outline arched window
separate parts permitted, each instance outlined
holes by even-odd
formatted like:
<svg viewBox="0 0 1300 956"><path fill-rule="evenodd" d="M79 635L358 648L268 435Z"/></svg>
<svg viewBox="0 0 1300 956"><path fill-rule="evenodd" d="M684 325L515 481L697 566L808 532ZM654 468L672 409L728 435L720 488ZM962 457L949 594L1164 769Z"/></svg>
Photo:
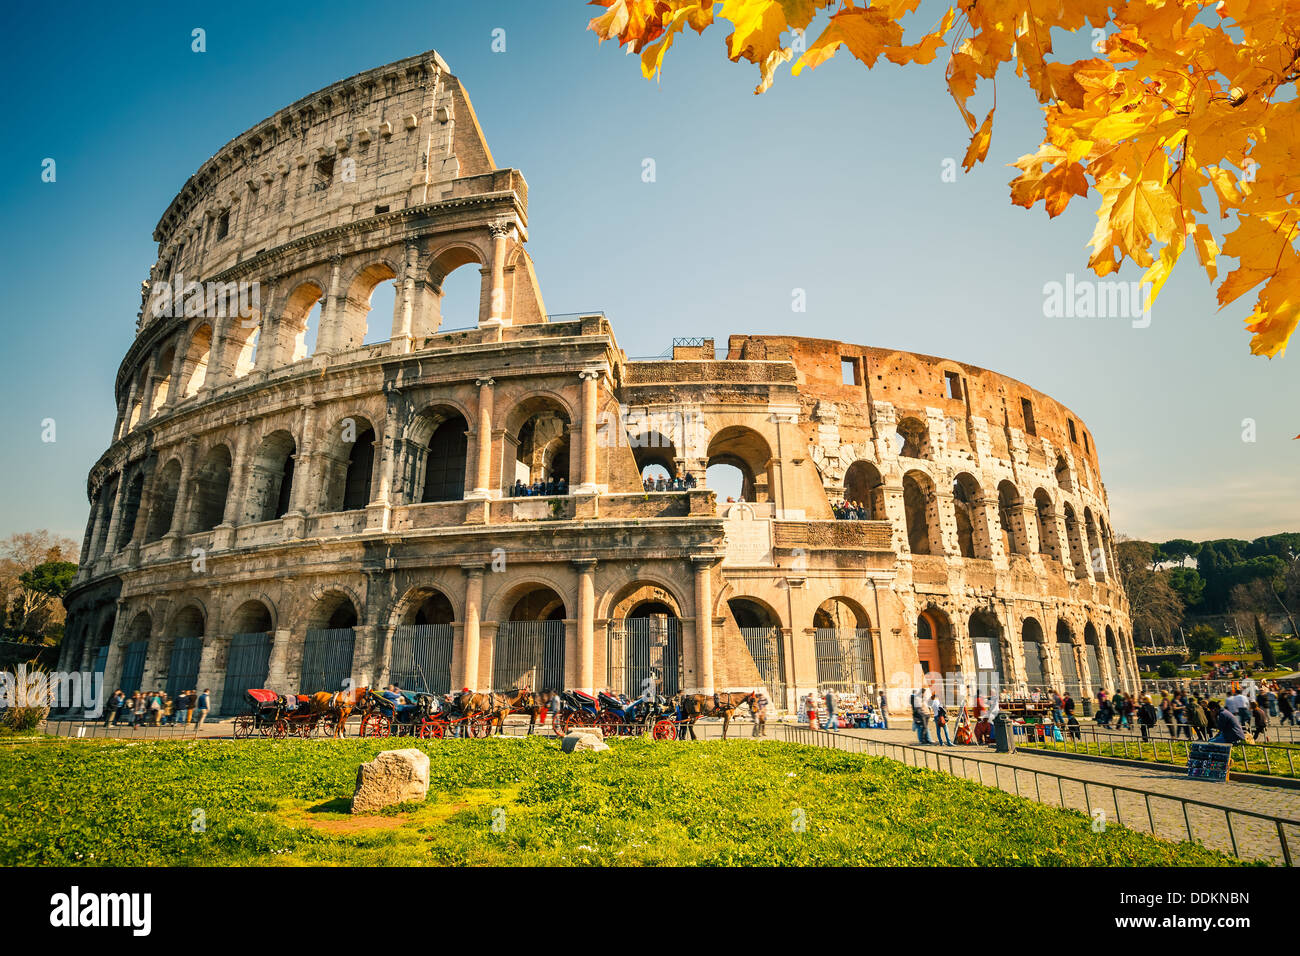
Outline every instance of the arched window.
<svg viewBox="0 0 1300 956"><path fill-rule="evenodd" d="M171 530L178 497L181 465L174 457L164 465L155 480L154 499L148 522L145 538L146 544L160 539Z"/></svg>
<svg viewBox="0 0 1300 956"><path fill-rule="evenodd" d="M192 532L204 532L213 529L223 521L231 474L231 457L229 449L223 444L219 444L208 450L197 471L194 496L191 506Z"/></svg>
<svg viewBox="0 0 1300 956"><path fill-rule="evenodd" d="M255 522L274 520L282 517L288 512L291 500L296 444L291 434L286 430L276 430L263 439L253 459L247 499L248 503L245 520Z"/></svg>
<svg viewBox="0 0 1300 956"><path fill-rule="evenodd" d="M464 492L467 446L467 426L464 420L458 416L439 425L429 440L427 447L425 473L421 501L428 502L458 500L464 498Z"/></svg>
<svg viewBox="0 0 1300 956"><path fill-rule="evenodd" d="M1008 555L1028 553L1029 548L1021 510L1022 502L1019 494L1012 482L1003 480L998 486L999 525L1005 551Z"/></svg>
<svg viewBox="0 0 1300 956"><path fill-rule="evenodd" d="M884 520L886 516L884 504L884 483L879 471L871 462L859 460L850 465L844 476L844 502L865 508L869 519L876 520Z"/></svg>
<svg viewBox="0 0 1300 956"><path fill-rule="evenodd" d="M938 548L932 548L932 537L931 525L933 514L933 504L932 485L928 477L922 473L913 471L905 474L903 480L903 499L908 540L910 551L914 554L930 554Z"/></svg>
<svg viewBox="0 0 1300 956"><path fill-rule="evenodd" d="M739 472L740 484L739 493L731 496L749 502L765 502L769 500L771 457L770 448L765 438L754 430L743 426L730 426L720 430L710 440L707 452L706 484L722 497L714 482L734 482L735 474L730 472L730 479L726 478L719 466L730 466Z"/></svg>

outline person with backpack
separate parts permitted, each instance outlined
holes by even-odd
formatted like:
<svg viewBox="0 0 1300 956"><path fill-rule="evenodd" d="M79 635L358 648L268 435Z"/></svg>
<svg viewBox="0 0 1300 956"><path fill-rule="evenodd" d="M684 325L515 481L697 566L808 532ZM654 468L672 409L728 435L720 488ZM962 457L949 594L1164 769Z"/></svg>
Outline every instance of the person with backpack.
<svg viewBox="0 0 1300 956"><path fill-rule="evenodd" d="M1159 718L1157 711L1149 695L1143 695L1142 703L1137 712L1143 742L1150 740L1150 732Z"/></svg>
<svg viewBox="0 0 1300 956"><path fill-rule="evenodd" d="M210 708L210 699L209 690L205 688L205 690L199 695L195 712L194 724L196 732L202 727Z"/></svg>
<svg viewBox="0 0 1300 956"><path fill-rule="evenodd" d="M836 699L833 689L828 688L825 697L825 703L827 714L827 718L825 730L838 732L838 720L836 712Z"/></svg>
<svg viewBox="0 0 1300 956"><path fill-rule="evenodd" d="M935 744L953 746L952 740L946 728L947 720L947 713L946 709L936 694L932 692L930 704L936 729L935 738Z"/></svg>

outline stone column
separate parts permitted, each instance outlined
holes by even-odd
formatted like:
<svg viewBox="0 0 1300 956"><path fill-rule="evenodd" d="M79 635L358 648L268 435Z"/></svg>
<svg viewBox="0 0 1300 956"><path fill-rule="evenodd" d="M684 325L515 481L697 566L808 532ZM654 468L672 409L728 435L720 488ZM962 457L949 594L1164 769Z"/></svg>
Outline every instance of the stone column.
<svg viewBox="0 0 1300 956"><path fill-rule="evenodd" d="M170 527L163 537L171 542L173 551L177 548L177 543L181 537L188 533L188 522L192 491L190 486L197 446L197 439L192 437L185 440L185 447L181 457L181 469L178 477L177 496Z"/></svg>
<svg viewBox="0 0 1300 956"><path fill-rule="evenodd" d="M139 547L143 544L147 530L149 518L153 509L153 501L157 476L157 451L151 451L141 465L144 477L134 525L131 530L128 543L132 550L131 565L137 564Z"/></svg>
<svg viewBox="0 0 1300 956"><path fill-rule="evenodd" d="M493 241L493 250L491 268L491 280L489 296L489 317L485 325L501 326L511 324L505 313L504 264L508 239L514 224L506 220L501 220L490 224L489 231Z"/></svg>
<svg viewBox="0 0 1300 956"><path fill-rule="evenodd" d="M323 304L317 338L317 354L324 353L337 349L340 337L338 292L340 279L342 256L336 255L331 257L331 271L328 290Z"/></svg>
<svg viewBox="0 0 1300 956"><path fill-rule="evenodd" d="M461 566L466 576L466 586L463 643L459 670L452 668L456 678L453 683L459 683L461 687L468 687L472 690L477 689L479 665L480 635L480 623L484 568L483 564L466 564ZM453 686L452 691L459 690Z"/></svg>
<svg viewBox="0 0 1300 956"><path fill-rule="evenodd" d="M173 361L168 395L163 407L169 409L176 405L182 398L182 386L181 377L183 373L186 354L187 343L182 336L178 336Z"/></svg>
<svg viewBox="0 0 1300 956"><path fill-rule="evenodd" d="M695 638L698 688L695 692L709 694L715 693L712 624L712 571L718 560L714 555L692 556L694 568L694 586L696 629Z"/></svg>
<svg viewBox="0 0 1300 956"><path fill-rule="evenodd" d="M394 354L404 354L412 351L414 333L413 320L415 301L416 274L418 267L418 246L414 243L406 243L403 268L395 304L392 330L390 338L390 351Z"/></svg>
<svg viewBox="0 0 1300 956"><path fill-rule="evenodd" d="M251 468L248 461L247 438L251 425L248 419L237 421L237 429L234 454L232 462L231 477L222 521L218 528L230 529L241 523Z"/></svg>
<svg viewBox="0 0 1300 956"><path fill-rule="evenodd" d="M105 546L102 555L111 555L115 553L117 537L121 519L122 501L125 488L127 483L125 465L119 471L114 497L111 507L109 523L105 541Z"/></svg>
<svg viewBox="0 0 1300 956"><path fill-rule="evenodd" d="M271 372L278 352L279 324L278 319L273 312L279 277L275 275L268 277L266 284L266 300L261 311L258 344L254 370L265 374Z"/></svg>
<svg viewBox="0 0 1300 956"><path fill-rule="evenodd" d="M596 446L597 420L597 390L599 377L603 374L600 370L583 370L579 375L581 382L580 404L582 417L581 426L581 469L579 486L572 491L576 494L596 494L599 490L596 481L597 477Z"/></svg>
<svg viewBox="0 0 1300 956"><path fill-rule="evenodd" d="M492 444L491 437L494 391L494 379L490 378L476 379L479 390L478 413L475 440L475 466L473 491L466 497L487 498L492 496L491 477Z"/></svg>
<svg viewBox="0 0 1300 956"><path fill-rule="evenodd" d="M578 689L588 693L594 693L595 683L594 653L595 637L594 623L595 603L595 588L594 584L596 563L595 559L576 559L571 562L578 572L577 643L578 662L577 675Z"/></svg>
<svg viewBox="0 0 1300 956"><path fill-rule="evenodd" d="M290 499L290 512L300 516L306 513L311 477L312 450L314 446L313 428L314 424L314 403L308 402L303 405L303 417L294 457L295 464Z"/></svg>

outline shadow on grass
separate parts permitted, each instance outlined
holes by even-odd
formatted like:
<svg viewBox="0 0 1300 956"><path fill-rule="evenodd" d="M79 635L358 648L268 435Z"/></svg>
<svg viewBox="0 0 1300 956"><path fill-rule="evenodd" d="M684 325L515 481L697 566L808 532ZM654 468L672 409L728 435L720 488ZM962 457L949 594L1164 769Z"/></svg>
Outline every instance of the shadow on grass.
<svg viewBox="0 0 1300 956"><path fill-rule="evenodd" d="M351 807L351 798L340 797L316 805L311 807L305 808L305 812L310 813L350 813Z"/></svg>

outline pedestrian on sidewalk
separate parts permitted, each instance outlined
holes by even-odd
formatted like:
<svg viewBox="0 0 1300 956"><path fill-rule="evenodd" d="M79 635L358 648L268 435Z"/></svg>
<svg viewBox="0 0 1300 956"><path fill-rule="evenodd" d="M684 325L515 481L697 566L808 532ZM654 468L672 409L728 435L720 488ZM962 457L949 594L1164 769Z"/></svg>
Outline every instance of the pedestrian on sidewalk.
<svg viewBox="0 0 1300 956"><path fill-rule="evenodd" d="M752 737L766 737L766 722L768 702L764 689L760 687L754 694L752 708L754 719Z"/></svg>
<svg viewBox="0 0 1300 956"><path fill-rule="evenodd" d="M825 704L827 713L826 730L834 732L838 730L838 721L836 711L836 699L833 689L828 688L825 697Z"/></svg>
<svg viewBox="0 0 1300 956"><path fill-rule="evenodd" d="M210 690L205 688L203 692L199 695L195 712L194 725L196 733L203 726L210 707Z"/></svg>
<svg viewBox="0 0 1300 956"><path fill-rule="evenodd" d="M879 713L883 729L888 729L887 711L888 707L887 697L886 692L882 690L879 695Z"/></svg>
<svg viewBox="0 0 1300 956"><path fill-rule="evenodd" d="M952 741L947 729L947 710L936 694L932 693L930 704L933 713L933 717L936 730L935 735L935 742L940 745L952 746Z"/></svg>

